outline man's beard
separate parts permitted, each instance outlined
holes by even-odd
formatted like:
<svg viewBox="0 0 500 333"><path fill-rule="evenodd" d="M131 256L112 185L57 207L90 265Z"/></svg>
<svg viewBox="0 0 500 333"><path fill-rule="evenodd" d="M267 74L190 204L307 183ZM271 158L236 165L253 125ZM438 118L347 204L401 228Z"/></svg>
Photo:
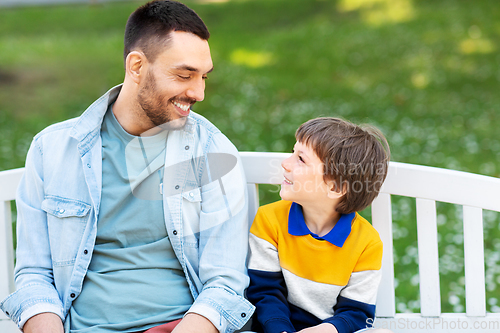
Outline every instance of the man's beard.
<svg viewBox="0 0 500 333"><path fill-rule="evenodd" d="M160 127L165 130L176 129L182 128L186 124L187 117L182 117L177 119L173 119L168 108L169 106L173 108L173 100L193 105L197 101L187 98L176 98L174 97L168 100L159 93L157 87L156 80L151 71L148 71L144 86L139 90L138 97L138 103L146 115L156 127Z"/></svg>
<svg viewBox="0 0 500 333"><path fill-rule="evenodd" d="M138 98L138 102L140 106L146 115L151 121L155 126L160 126L169 122L172 120L167 108L169 101L159 94L157 88L156 81L154 77L150 71L148 71L145 83L143 87L139 89Z"/></svg>

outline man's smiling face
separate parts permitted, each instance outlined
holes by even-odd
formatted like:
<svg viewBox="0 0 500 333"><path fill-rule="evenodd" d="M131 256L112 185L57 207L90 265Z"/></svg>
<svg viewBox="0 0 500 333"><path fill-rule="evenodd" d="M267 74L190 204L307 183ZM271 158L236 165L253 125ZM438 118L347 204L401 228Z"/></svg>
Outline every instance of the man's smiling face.
<svg viewBox="0 0 500 333"><path fill-rule="evenodd" d="M174 128L184 123L183 119L188 116L193 104L204 99L205 82L207 75L213 68L208 42L191 33L178 31L170 32L171 38L166 49L147 67L144 80L140 84L138 95L138 102L144 113L149 119L153 126L160 126L173 121L180 120Z"/></svg>

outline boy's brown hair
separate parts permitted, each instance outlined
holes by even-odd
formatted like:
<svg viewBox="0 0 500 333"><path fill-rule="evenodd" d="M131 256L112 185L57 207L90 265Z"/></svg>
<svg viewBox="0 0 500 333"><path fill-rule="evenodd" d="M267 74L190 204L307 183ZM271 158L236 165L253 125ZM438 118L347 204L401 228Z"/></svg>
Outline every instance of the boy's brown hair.
<svg viewBox="0 0 500 333"><path fill-rule="evenodd" d="M306 122L298 128L295 135L296 140L311 147L324 165L324 181L334 181L339 192L345 192L335 210L343 215L362 210L371 204L378 194L387 174L390 151L387 141L382 133L375 127L368 125L359 126L338 118L328 117L320 117Z"/></svg>

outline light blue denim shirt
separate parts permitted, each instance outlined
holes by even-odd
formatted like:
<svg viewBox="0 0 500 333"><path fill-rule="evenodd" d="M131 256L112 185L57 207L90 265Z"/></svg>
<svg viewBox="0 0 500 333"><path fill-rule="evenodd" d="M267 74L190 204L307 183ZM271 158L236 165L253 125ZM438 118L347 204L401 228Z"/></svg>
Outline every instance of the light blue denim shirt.
<svg viewBox="0 0 500 333"><path fill-rule="evenodd" d="M66 333L69 329L67 315L73 300L79 295L94 247L101 196L102 177L101 124L108 105L115 100L121 88L117 85L90 106L80 117L50 126L35 136L28 153L25 172L17 192L17 260L15 272L16 291L0 303L0 307L20 328L32 316L45 312L56 313L65 323ZM255 308L242 296L249 282L246 270L248 234L246 183L241 162L236 148L219 130L203 117L191 112L184 127L170 133L165 161L165 175L162 187L166 228L174 250L187 279L191 293L195 301L189 311L206 317L222 332L231 332L242 327L251 316Z"/></svg>

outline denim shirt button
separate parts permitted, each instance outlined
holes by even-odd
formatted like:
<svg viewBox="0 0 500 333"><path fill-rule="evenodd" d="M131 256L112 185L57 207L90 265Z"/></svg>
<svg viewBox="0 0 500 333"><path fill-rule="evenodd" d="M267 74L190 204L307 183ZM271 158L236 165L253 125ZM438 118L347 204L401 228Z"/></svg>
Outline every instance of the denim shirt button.
<svg viewBox="0 0 500 333"><path fill-rule="evenodd" d="M5 313L8 317L10 315L8 311L5 311Z"/></svg>
<svg viewBox="0 0 500 333"><path fill-rule="evenodd" d="M244 318L246 317L246 313L241 313L241 317Z"/></svg>
<svg viewBox="0 0 500 333"><path fill-rule="evenodd" d="M185 148L185 150L189 150L190 146L189 148L189 145L186 145Z"/></svg>
<svg viewBox="0 0 500 333"><path fill-rule="evenodd" d="M62 214L66 211L64 209L60 209L59 212L61 214Z"/></svg>
<svg viewBox="0 0 500 333"><path fill-rule="evenodd" d="M88 250L86 248L84 251L85 256L86 255L88 254Z"/></svg>
<svg viewBox="0 0 500 333"><path fill-rule="evenodd" d="M173 232L174 235L177 235L177 231L175 229Z"/></svg>
<svg viewBox="0 0 500 333"><path fill-rule="evenodd" d="M180 188L179 184L178 186L177 184L175 187L176 190Z"/></svg>
<svg viewBox="0 0 500 333"><path fill-rule="evenodd" d="M88 166L86 167L91 168L91 165L89 164L86 165Z"/></svg>
<svg viewBox="0 0 500 333"><path fill-rule="evenodd" d="M75 298L76 294L75 296L75 293L71 293L70 296L71 298Z"/></svg>

